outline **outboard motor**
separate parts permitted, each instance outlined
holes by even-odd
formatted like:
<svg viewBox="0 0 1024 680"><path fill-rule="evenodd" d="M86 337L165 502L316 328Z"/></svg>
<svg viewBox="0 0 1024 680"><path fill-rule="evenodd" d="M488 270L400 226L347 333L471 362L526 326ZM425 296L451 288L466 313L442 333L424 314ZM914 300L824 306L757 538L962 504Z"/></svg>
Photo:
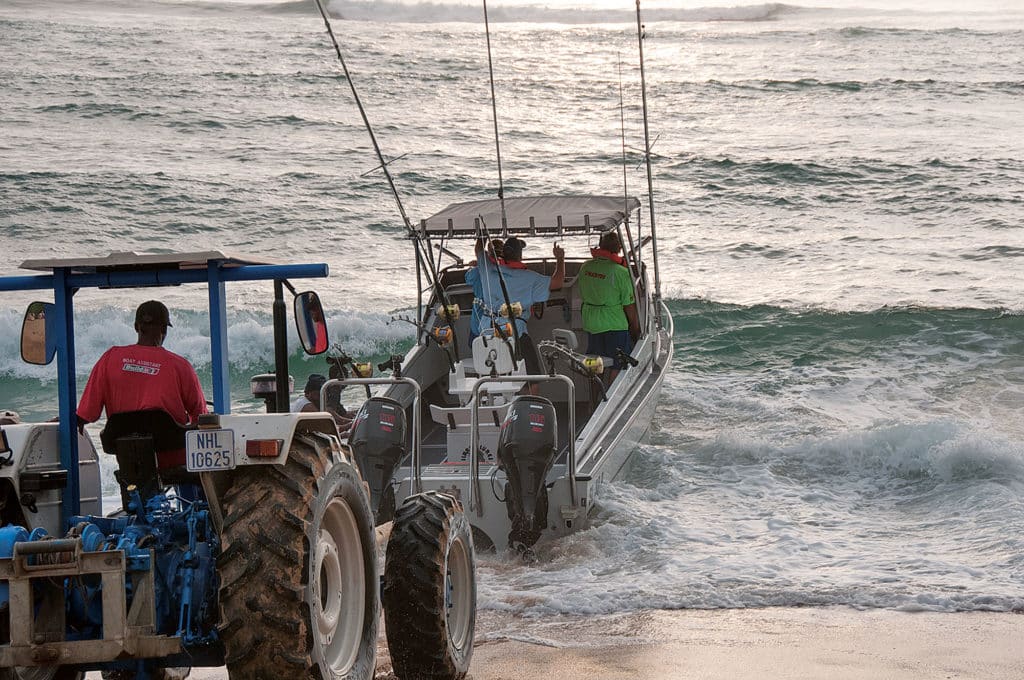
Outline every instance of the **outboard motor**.
<svg viewBox="0 0 1024 680"><path fill-rule="evenodd" d="M395 508L394 489L390 483L395 470L406 453L406 415L400 404L395 400L385 397L372 397L363 404L356 416L349 439L357 464L370 489L372 506L378 526L393 519Z"/></svg>
<svg viewBox="0 0 1024 680"><path fill-rule="evenodd" d="M505 491L505 501L512 527L509 537L509 545L527 549L536 543L546 526L548 505L546 479L557 455L556 438L557 427L555 410L550 401L541 397L524 395L516 398L510 405L500 432L497 453L498 459L508 479Z"/></svg>

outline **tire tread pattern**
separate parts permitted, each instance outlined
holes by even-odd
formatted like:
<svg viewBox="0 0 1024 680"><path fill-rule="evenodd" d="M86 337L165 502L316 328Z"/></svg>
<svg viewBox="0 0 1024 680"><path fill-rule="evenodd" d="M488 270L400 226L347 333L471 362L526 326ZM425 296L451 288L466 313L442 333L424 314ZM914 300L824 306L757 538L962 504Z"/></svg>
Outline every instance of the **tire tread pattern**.
<svg viewBox="0 0 1024 680"><path fill-rule="evenodd" d="M461 654L452 651L447 628L445 580L447 550L456 528L472 552L471 533L460 503L450 496L432 491L411 497L397 510L387 548L383 593L386 632L394 673L403 680L457 680L466 676L473 644Z"/></svg>
<svg viewBox="0 0 1024 680"><path fill-rule="evenodd" d="M257 680L278 680L282 678L319 678L320 674L312 657L313 643L309 607L303 597L303 589L308 583L308 561L312 548L308 537L319 483L331 461L304 442L295 440L284 466L252 466L236 470L230 490L224 497L223 551L216 561L220 578L221 635L225 646L229 677Z"/></svg>

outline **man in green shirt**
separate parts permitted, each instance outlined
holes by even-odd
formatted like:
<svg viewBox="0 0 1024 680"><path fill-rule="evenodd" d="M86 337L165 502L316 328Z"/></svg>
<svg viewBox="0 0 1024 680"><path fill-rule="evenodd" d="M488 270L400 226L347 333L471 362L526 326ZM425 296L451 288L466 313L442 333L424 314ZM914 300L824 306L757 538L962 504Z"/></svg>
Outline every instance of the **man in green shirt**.
<svg viewBox="0 0 1024 680"><path fill-rule="evenodd" d="M628 354L632 352L633 343L640 337L640 332L633 284L620 252L621 244L617 231L609 231L601 236L599 247L591 250L593 258L581 266L578 279L580 292L583 302L582 312L583 326L588 335L587 353L616 358L615 364L608 374L609 381L614 380L623 364L616 356L619 349Z"/></svg>

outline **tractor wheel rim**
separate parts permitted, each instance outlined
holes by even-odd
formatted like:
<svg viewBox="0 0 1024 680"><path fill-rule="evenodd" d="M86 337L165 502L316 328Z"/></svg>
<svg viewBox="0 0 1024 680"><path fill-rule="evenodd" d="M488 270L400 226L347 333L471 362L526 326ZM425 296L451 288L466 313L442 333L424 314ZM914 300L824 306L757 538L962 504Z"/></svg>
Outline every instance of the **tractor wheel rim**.
<svg viewBox="0 0 1024 680"><path fill-rule="evenodd" d="M360 650L364 624L364 607L366 598L364 552L358 524L349 505L342 498L333 498L326 509L317 542L314 598L315 620L315 632L326 663L334 672L343 675L349 672L356 662Z"/></svg>
<svg viewBox="0 0 1024 680"><path fill-rule="evenodd" d="M472 587L473 577L469 549L464 540L458 538L451 544L448 552L445 576L445 612L447 628L452 645L457 650L463 653L469 642L473 609Z"/></svg>

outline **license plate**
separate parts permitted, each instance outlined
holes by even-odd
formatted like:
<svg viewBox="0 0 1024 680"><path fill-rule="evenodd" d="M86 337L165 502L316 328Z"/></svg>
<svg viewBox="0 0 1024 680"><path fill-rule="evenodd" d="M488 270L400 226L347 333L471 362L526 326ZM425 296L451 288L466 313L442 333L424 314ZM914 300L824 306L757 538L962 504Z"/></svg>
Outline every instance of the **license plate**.
<svg viewBox="0 0 1024 680"><path fill-rule="evenodd" d="M215 430L191 430L186 432L186 466L188 471L195 472L200 472L220 470L229 470L235 468L234 439L233 430L223 429Z"/></svg>

